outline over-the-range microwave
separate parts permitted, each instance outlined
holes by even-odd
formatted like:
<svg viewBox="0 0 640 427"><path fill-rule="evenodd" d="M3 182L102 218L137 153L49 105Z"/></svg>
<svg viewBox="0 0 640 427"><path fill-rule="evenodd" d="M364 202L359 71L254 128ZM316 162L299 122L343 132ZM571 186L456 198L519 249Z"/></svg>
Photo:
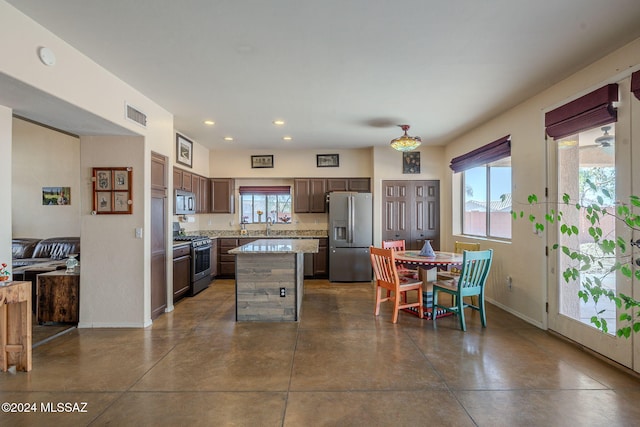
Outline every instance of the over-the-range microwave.
<svg viewBox="0 0 640 427"><path fill-rule="evenodd" d="M195 214L196 207L195 206L195 194L191 192L175 189L175 214L182 215Z"/></svg>

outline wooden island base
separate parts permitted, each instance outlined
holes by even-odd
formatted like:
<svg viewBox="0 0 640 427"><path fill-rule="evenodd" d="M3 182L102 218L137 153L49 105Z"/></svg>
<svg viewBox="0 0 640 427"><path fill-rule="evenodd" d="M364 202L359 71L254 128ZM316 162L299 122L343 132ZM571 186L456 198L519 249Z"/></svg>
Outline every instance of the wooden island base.
<svg viewBox="0 0 640 427"><path fill-rule="evenodd" d="M262 239L228 251L236 255L236 321L295 321L299 320L303 291L304 269L304 253L316 253L318 249L318 239Z"/></svg>

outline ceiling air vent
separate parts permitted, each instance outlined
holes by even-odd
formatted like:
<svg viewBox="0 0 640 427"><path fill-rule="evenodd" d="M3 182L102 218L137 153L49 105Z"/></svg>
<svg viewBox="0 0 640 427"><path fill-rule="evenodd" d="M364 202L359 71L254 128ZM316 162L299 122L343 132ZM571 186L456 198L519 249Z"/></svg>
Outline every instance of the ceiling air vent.
<svg viewBox="0 0 640 427"><path fill-rule="evenodd" d="M134 107L126 103L126 118L146 128L147 124L147 115Z"/></svg>

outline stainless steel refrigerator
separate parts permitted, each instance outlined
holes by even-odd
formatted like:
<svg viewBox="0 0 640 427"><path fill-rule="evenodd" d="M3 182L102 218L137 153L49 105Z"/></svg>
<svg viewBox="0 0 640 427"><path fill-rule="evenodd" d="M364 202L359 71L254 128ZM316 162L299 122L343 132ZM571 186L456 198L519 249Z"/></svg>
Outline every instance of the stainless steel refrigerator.
<svg viewBox="0 0 640 427"><path fill-rule="evenodd" d="M369 254L369 248L372 243L373 212L372 193L342 192L330 192L329 197L329 280L333 282L360 282L372 280L372 269Z"/></svg>

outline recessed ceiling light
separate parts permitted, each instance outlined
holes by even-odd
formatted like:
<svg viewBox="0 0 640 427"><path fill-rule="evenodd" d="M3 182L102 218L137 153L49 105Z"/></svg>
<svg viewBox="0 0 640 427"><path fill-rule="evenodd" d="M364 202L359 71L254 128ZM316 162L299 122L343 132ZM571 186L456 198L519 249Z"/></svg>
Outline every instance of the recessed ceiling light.
<svg viewBox="0 0 640 427"><path fill-rule="evenodd" d="M233 141L233 137L228 136L223 138L225 139L223 140L228 141Z"/></svg>
<svg viewBox="0 0 640 427"><path fill-rule="evenodd" d="M274 119L273 124L277 126L281 126L285 124L286 123L282 120L275 120Z"/></svg>
<svg viewBox="0 0 640 427"><path fill-rule="evenodd" d="M286 141L291 141L292 139L292 137L290 136L284 136L282 139Z"/></svg>
<svg viewBox="0 0 640 427"><path fill-rule="evenodd" d="M215 125L215 122L211 120L205 120L204 123L205 124L209 126L211 126Z"/></svg>

